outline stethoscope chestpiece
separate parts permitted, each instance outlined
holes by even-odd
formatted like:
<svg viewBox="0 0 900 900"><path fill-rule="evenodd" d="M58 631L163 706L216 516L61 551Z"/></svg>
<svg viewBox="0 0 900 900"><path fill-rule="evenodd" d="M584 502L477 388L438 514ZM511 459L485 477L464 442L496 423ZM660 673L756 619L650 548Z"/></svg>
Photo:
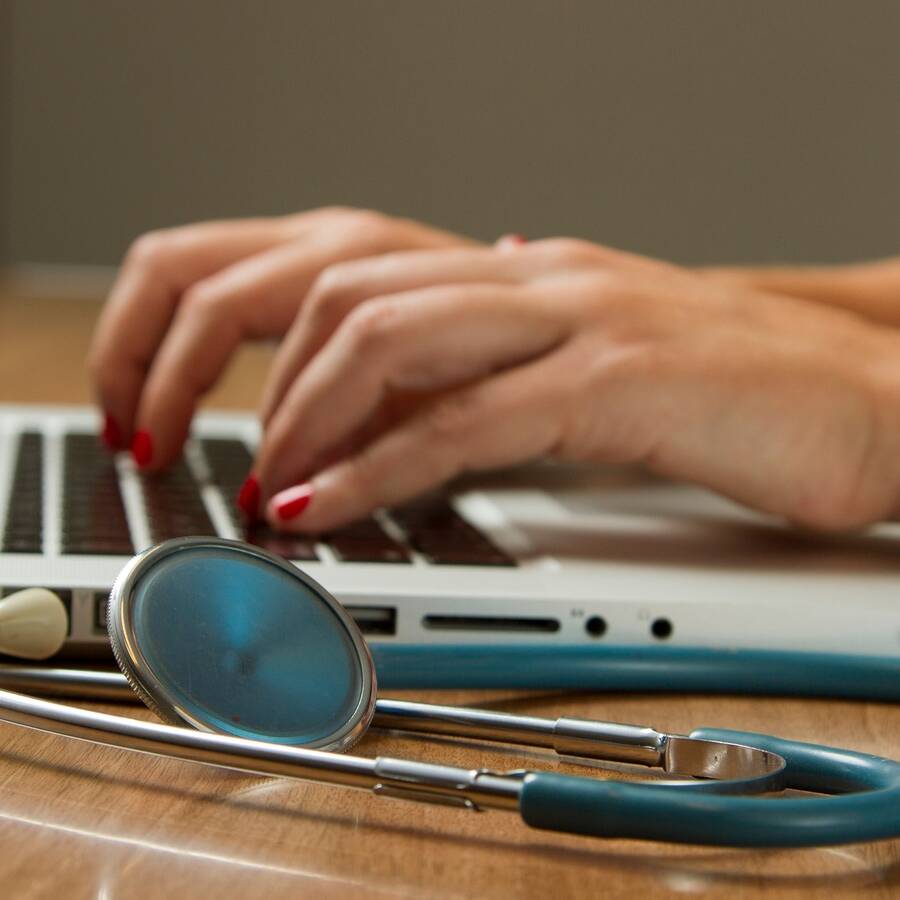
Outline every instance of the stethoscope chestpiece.
<svg viewBox="0 0 900 900"><path fill-rule="evenodd" d="M318 749L341 750L353 745L365 732L375 711L376 677L370 652L356 624L336 599L292 564L254 546L218 538L180 538L160 544L132 559L119 575L110 595L107 626L113 651L125 676L147 705L168 722L235 736Z"/></svg>

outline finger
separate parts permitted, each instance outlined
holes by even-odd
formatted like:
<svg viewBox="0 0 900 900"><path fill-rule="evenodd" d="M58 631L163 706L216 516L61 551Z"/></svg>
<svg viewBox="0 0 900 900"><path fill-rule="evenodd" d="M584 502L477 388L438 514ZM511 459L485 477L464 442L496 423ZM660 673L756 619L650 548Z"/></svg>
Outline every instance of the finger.
<svg viewBox="0 0 900 900"><path fill-rule="evenodd" d="M440 285L491 283L514 285L597 266L600 259L606 264L615 266L618 254L577 241L544 241L521 247L514 255L491 248L456 248L433 251L400 252L343 264L326 271L316 283L273 361L264 391L260 412L263 423L268 424L297 376L327 341L350 312L369 299Z"/></svg>
<svg viewBox="0 0 900 900"><path fill-rule="evenodd" d="M377 235L365 227L336 227L332 221L332 227L306 233L304 237L242 261L193 286L185 293L144 384L136 418L138 439L135 445L135 456L141 468L156 469L165 466L178 456L199 398L215 383L237 346L244 339L283 335L313 281L323 269L342 261L373 252L392 239L390 226Z"/></svg>
<svg viewBox="0 0 900 900"><path fill-rule="evenodd" d="M357 454L323 470L310 479L274 495L266 506L266 519L280 530L315 533L332 529L363 517L381 507L395 506L445 482L464 471L497 468L521 463L550 453L560 438L563 406L560 389L559 354L551 354L535 362L495 375L459 390L385 434Z"/></svg>
<svg viewBox="0 0 900 900"><path fill-rule="evenodd" d="M145 380L135 420L143 451L138 461L142 468L157 469L170 463L180 451L199 399L218 379L238 345L244 340L275 337L284 333L293 317L298 303L329 253L321 248L308 247L301 243L288 243L247 258L195 284L185 292Z"/></svg>
<svg viewBox="0 0 900 900"><path fill-rule="evenodd" d="M316 284L283 342L270 369L261 404L261 419L266 425L280 404L294 379L350 312L367 299L401 293L428 286L484 282L513 283L524 279L524 270L516 271L499 263L496 253L490 249L455 249L399 252L349 262L330 268Z"/></svg>
<svg viewBox="0 0 900 900"><path fill-rule="evenodd" d="M145 235L135 243L126 258L96 327L90 353L90 365L99 401L125 442L130 438L140 394L148 368L173 317L179 297L191 285L228 265L287 239L289 230L283 220L262 219L239 222L210 222Z"/></svg>
<svg viewBox="0 0 900 900"><path fill-rule="evenodd" d="M570 332L575 318L566 315L563 304L549 308L520 287L480 285L429 288L367 302L349 316L292 387L266 430L255 467L265 497L305 475L329 450L354 436L378 410L389 390L435 391L477 379L501 367L517 365L558 345Z"/></svg>

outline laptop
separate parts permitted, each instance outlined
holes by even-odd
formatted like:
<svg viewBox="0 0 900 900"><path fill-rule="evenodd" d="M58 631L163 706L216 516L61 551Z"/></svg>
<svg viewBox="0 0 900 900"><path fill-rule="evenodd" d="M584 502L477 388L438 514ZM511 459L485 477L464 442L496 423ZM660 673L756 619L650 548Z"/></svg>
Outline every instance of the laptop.
<svg viewBox="0 0 900 900"><path fill-rule="evenodd" d="M58 593L68 608L71 627L60 658L93 658L109 654L105 623L107 595L125 560L160 540L194 534L244 539L291 559L344 603L373 647L489 646L756 649L890 656L900 652L900 524L883 524L855 537L806 536L698 487L662 481L636 468L575 467L544 463L459 480L446 489L316 538L285 536L260 526L247 530L234 503L238 488L248 472L259 431L251 415L206 413L197 418L183 457L171 470L154 476L138 472L127 454L110 455L98 444L98 415L90 408L0 406L0 592L5 595L27 586L44 586Z"/></svg>

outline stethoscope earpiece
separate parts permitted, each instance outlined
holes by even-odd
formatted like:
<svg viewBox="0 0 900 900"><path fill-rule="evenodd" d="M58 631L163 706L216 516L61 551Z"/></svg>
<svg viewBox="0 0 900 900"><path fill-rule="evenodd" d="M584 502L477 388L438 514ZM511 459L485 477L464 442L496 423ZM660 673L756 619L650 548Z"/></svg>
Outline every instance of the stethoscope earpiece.
<svg viewBox="0 0 900 900"><path fill-rule="evenodd" d="M35 587L20 590L0 600L0 653L25 659L42 660L54 655L61 649L67 636L69 623L67 610L60 597L48 589Z"/></svg>

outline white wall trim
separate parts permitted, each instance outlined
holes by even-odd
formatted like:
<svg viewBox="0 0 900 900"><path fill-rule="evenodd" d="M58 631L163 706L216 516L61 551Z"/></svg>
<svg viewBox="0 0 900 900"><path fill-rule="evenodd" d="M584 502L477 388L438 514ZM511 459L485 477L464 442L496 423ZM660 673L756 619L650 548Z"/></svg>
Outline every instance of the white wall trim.
<svg viewBox="0 0 900 900"><path fill-rule="evenodd" d="M83 300L104 300L113 284L117 269L113 266L70 264L28 263L12 265L0 270L0 287L5 295L23 298L45 298Z"/></svg>

